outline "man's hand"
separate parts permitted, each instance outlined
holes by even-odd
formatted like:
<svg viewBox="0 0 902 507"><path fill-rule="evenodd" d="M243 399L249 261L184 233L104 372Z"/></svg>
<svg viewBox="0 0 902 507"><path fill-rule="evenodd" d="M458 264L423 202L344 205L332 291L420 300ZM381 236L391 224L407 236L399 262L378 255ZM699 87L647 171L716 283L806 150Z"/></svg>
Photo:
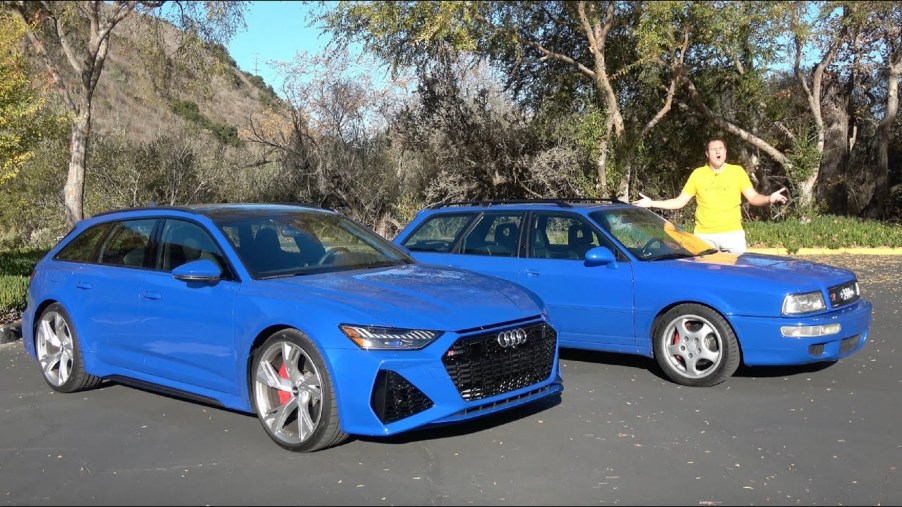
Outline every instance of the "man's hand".
<svg viewBox="0 0 902 507"><path fill-rule="evenodd" d="M647 208L652 205L653 200L646 196L640 192L641 199L632 202L632 204L640 207Z"/></svg>
<svg viewBox="0 0 902 507"><path fill-rule="evenodd" d="M781 189L769 195L768 199L771 204L776 203L783 204L787 202L788 196L781 194L787 190L784 186Z"/></svg>

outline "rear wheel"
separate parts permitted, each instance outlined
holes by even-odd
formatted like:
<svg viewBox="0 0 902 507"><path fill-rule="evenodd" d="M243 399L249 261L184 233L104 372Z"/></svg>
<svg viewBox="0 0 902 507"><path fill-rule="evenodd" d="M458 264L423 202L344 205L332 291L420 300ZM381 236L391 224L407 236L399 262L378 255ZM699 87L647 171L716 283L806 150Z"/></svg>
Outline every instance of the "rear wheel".
<svg viewBox="0 0 902 507"><path fill-rule="evenodd" d="M719 313L708 307L696 304L682 304L671 309L658 320L654 336L654 347L656 360L669 378L682 385L700 387L712 386L722 382L734 374L740 363L740 352L737 339L730 325Z"/></svg>
<svg viewBox="0 0 902 507"><path fill-rule="evenodd" d="M321 355L312 341L297 330L287 329L274 334L255 352L253 364L253 403L257 415L268 435L281 447L295 452L312 452L336 445L346 439L347 435L340 430L337 406L332 381Z"/></svg>
<svg viewBox="0 0 902 507"><path fill-rule="evenodd" d="M100 384L102 379L87 373L84 369L84 363L78 339L70 317L62 305L55 303L47 307L42 313L36 329L35 345L38 359L41 366L44 379L53 389L59 392L70 393L95 388Z"/></svg>

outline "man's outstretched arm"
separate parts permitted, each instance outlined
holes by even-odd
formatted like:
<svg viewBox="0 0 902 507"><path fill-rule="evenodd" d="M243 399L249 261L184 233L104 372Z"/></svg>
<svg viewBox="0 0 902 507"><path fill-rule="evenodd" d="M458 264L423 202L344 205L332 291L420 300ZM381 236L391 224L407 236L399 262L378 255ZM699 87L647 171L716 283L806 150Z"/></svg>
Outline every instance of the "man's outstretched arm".
<svg viewBox="0 0 902 507"><path fill-rule="evenodd" d="M788 197L782 193L788 190L784 187L768 195L760 194L755 191L753 187L748 187L742 190L742 193L751 205L759 206L763 206L776 203L783 204L787 202Z"/></svg>
<svg viewBox="0 0 902 507"><path fill-rule="evenodd" d="M641 193L638 194L642 197L638 200L632 202L634 205L646 208L652 207L671 210L680 209L686 205L690 201L693 196L682 191L680 195L674 198L663 200L653 200Z"/></svg>

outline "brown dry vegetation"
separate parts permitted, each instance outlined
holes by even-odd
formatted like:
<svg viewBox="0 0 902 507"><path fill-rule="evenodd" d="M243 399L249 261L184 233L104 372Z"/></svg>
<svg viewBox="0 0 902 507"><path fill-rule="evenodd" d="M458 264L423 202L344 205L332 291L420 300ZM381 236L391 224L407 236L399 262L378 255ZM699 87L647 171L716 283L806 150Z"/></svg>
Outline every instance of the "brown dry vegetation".
<svg viewBox="0 0 902 507"><path fill-rule="evenodd" d="M270 93L255 86L245 73L233 65L231 58L217 60L215 55L208 56L207 74L203 75L188 70L182 77L167 83L162 81L153 56L148 54L149 26L138 16L126 19L113 36L110 53L98 85L94 103L93 132L99 136L123 131L132 142L150 142L161 134L183 125L187 121L171 111L170 102L175 99L188 100L197 104L201 113L214 122L233 126L243 131L249 117L260 115L270 107L265 97ZM166 35L167 41L175 40L174 28L166 27L171 33Z"/></svg>

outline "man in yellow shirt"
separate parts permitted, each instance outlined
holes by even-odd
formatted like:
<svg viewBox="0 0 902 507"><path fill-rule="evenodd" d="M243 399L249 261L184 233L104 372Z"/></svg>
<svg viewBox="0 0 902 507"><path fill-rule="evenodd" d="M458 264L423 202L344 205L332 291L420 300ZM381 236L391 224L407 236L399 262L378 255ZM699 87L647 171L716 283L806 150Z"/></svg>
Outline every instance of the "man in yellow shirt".
<svg viewBox="0 0 902 507"><path fill-rule="evenodd" d="M724 141L719 139L711 139L706 146L707 165L698 168L693 171L679 196L665 200L653 200L641 193L641 199L633 202L637 206L675 210L684 207L693 197L697 198L695 234L711 243L721 251L743 253L746 249L745 233L741 221L741 197L745 196L750 204L757 206L786 202L785 187L769 195L761 195L754 189L747 173L741 166L726 163L727 150Z"/></svg>

